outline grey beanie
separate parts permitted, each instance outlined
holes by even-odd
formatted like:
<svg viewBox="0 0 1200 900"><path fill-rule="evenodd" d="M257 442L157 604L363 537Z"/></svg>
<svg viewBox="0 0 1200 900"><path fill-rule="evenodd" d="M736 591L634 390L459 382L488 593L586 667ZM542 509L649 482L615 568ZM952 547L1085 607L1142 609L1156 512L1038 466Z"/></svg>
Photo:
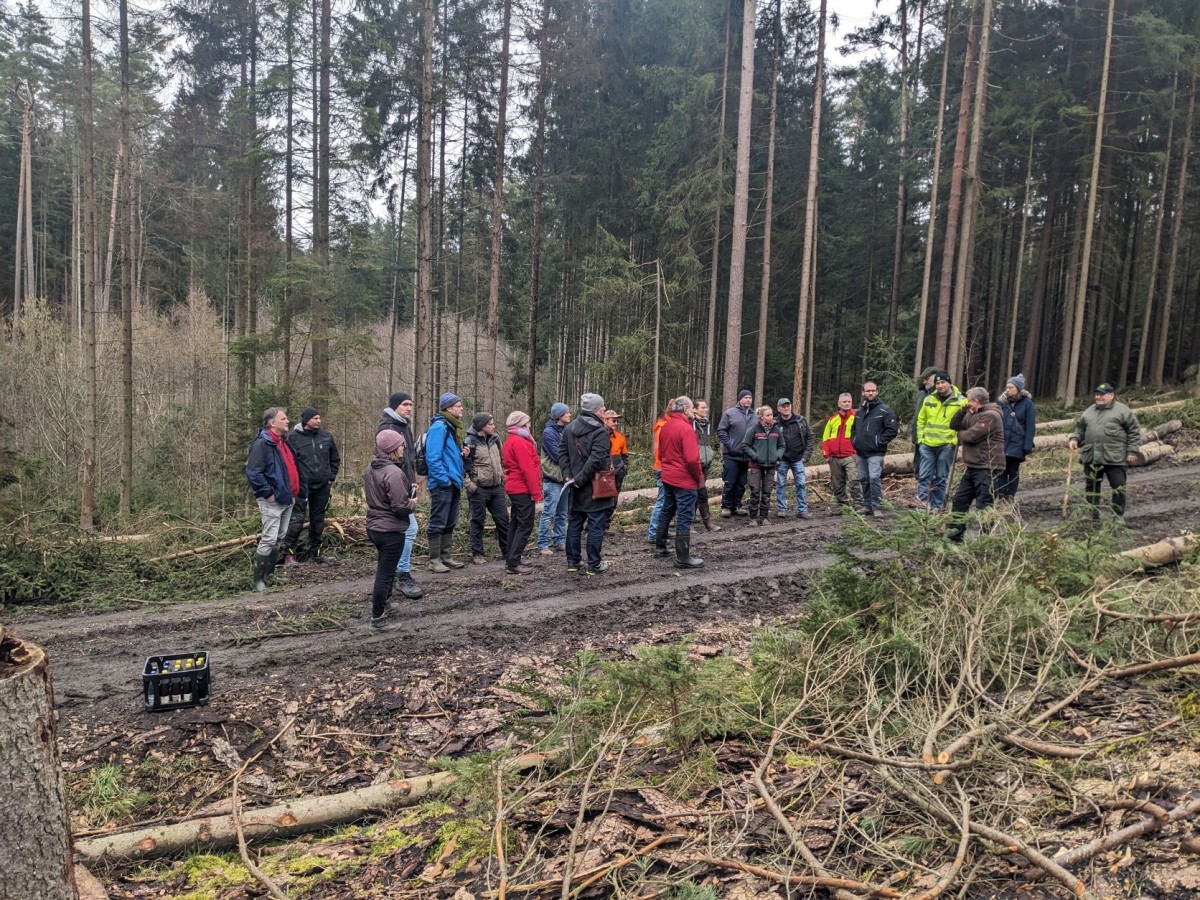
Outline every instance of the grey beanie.
<svg viewBox="0 0 1200 900"><path fill-rule="evenodd" d="M1008 383L1013 384L1019 392L1025 390L1026 383L1024 374L1017 374L1007 379L1006 385Z"/></svg>
<svg viewBox="0 0 1200 900"><path fill-rule="evenodd" d="M604 402L601 395L593 393L584 393L581 397L581 411L594 413L599 411Z"/></svg>

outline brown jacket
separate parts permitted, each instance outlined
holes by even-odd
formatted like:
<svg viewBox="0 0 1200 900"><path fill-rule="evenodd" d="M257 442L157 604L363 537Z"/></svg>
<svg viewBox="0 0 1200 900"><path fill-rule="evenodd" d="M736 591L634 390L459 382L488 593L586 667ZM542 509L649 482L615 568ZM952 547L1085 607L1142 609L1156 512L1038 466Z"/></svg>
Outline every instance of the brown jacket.
<svg viewBox="0 0 1200 900"><path fill-rule="evenodd" d="M965 405L956 412L950 422L950 428L958 433L958 441L962 449L962 457L967 469L1003 470L1006 465L1004 446L1003 417L999 408L995 403L990 403L973 412Z"/></svg>
<svg viewBox="0 0 1200 900"><path fill-rule="evenodd" d="M385 532L404 532L408 529L410 515L417 503L411 496L411 486L402 465L394 462L376 450L364 477L365 498L367 503L366 526L368 531Z"/></svg>

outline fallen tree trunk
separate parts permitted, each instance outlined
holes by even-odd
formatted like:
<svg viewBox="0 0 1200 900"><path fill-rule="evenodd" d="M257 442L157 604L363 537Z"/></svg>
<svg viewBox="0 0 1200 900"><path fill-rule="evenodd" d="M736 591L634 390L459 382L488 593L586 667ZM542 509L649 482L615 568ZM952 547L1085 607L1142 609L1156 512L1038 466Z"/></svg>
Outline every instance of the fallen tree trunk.
<svg viewBox="0 0 1200 900"><path fill-rule="evenodd" d="M1135 413L1177 408L1191 402L1189 399L1136 407L1131 407ZM1038 430L1072 426L1078 421L1078 417L1041 422L1037 423Z"/></svg>
<svg viewBox="0 0 1200 900"><path fill-rule="evenodd" d="M168 562L199 555L219 550L246 545L257 542L260 538L260 534L252 534L170 553L147 560L147 562ZM365 523L365 516L354 516L326 519L326 526L334 529L345 538L345 529L354 527Z"/></svg>
<svg viewBox="0 0 1200 900"><path fill-rule="evenodd" d="M1143 444L1159 442L1162 438L1181 430L1183 426L1182 420L1175 419L1162 424L1157 429L1142 429L1140 439ZM1058 434L1056 435L1037 435L1034 440L1034 448L1039 449L1053 449L1066 447L1070 439L1070 434Z"/></svg>
<svg viewBox="0 0 1200 900"><path fill-rule="evenodd" d="M1169 538L1152 544L1123 551L1120 556L1136 561L1144 568L1151 568L1173 564L1179 561L1188 554L1200 548L1200 537L1192 532L1184 535Z"/></svg>
<svg viewBox="0 0 1200 900"><path fill-rule="evenodd" d="M1175 449L1169 444L1157 442L1150 442L1142 445L1136 453L1137 460L1129 465L1137 467L1148 465L1158 460L1172 456Z"/></svg>

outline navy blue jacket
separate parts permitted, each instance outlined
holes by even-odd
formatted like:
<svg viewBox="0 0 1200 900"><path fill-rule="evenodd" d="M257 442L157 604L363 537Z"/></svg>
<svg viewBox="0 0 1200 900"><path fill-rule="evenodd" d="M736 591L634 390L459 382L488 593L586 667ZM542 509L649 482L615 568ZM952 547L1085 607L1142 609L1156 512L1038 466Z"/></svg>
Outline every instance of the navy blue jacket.
<svg viewBox="0 0 1200 900"><path fill-rule="evenodd" d="M1015 400L1010 400L1005 394L999 399L998 405L1001 412L1004 428L1004 450L1005 456L1023 460L1033 448L1036 428L1036 411L1029 393L1023 390Z"/></svg>
<svg viewBox="0 0 1200 900"><path fill-rule="evenodd" d="M548 419L542 432L540 460L543 480L560 484L566 481L559 462L560 456L562 435L566 426L553 419Z"/></svg>
<svg viewBox="0 0 1200 900"><path fill-rule="evenodd" d="M267 429L262 429L250 447L245 470L246 477L255 498L265 499L273 495L276 502L285 505L292 504L296 499L305 500L308 494L308 486L302 469L297 462L300 489L298 497L292 495L286 468L281 451Z"/></svg>

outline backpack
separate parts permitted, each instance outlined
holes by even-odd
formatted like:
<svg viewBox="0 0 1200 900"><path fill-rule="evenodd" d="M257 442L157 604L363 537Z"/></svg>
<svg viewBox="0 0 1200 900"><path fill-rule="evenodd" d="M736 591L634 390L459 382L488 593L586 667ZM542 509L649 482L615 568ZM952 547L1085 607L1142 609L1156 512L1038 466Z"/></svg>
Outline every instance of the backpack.
<svg viewBox="0 0 1200 900"><path fill-rule="evenodd" d="M415 441L414 464L416 474L421 477L425 477L429 475L426 448L426 442L428 431L421 434Z"/></svg>

